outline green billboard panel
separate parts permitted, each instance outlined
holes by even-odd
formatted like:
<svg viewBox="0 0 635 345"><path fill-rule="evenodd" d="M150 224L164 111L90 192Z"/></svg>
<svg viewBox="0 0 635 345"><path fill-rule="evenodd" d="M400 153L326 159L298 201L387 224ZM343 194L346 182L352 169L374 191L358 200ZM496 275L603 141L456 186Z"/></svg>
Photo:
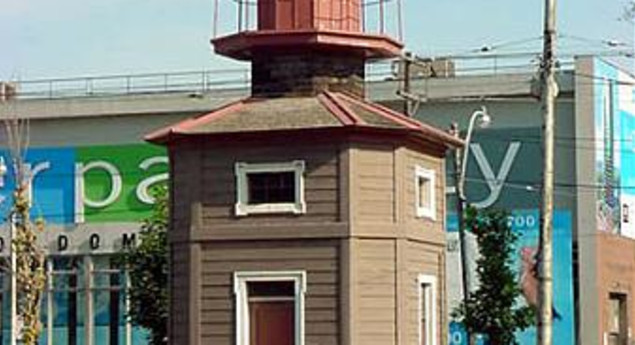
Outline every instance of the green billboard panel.
<svg viewBox="0 0 635 345"><path fill-rule="evenodd" d="M75 172L76 213L79 222L121 222L138 221L146 217L150 214L153 201L150 191L153 185L167 181L168 161L164 148L145 144L135 144L131 145L84 147L77 148Z"/></svg>

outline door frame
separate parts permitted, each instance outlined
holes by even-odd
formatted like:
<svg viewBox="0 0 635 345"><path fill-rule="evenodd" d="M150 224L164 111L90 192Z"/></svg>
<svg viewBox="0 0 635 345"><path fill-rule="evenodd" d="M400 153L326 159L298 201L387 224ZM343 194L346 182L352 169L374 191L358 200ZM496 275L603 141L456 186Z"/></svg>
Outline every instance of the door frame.
<svg viewBox="0 0 635 345"><path fill-rule="evenodd" d="M427 322L429 321L431 326L426 335L425 344L438 345L437 338L437 277L429 274L419 274L417 281L418 307L417 305L418 315L417 323L418 327L418 344L423 344L423 336L420 323L425 312ZM425 298L427 310L422 310L422 303ZM424 293L422 287L424 284L428 287Z"/></svg>
<svg viewBox="0 0 635 345"><path fill-rule="evenodd" d="M235 316L236 345L249 345L250 335L250 323L247 290L247 283L252 282L268 282L291 281L294 283L294 302L295 308L294 312L295 326L295 345L304 345L304 322L306 282L306 271L241 271L234 272L233 281L236 318Z"/></svg>

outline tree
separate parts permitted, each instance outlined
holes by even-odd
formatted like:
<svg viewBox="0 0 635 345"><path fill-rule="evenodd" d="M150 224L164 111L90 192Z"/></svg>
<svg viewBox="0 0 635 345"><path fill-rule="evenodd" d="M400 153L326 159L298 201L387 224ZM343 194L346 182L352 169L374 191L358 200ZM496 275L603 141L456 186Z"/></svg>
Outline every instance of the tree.
<svg viewBox="0 0 635 345"><path fill-rule="evenodd" d="M150 331L149 341L151 345L163 345L167 343L168 297L167 285L168 273L167 231L168 225L168 196L167 187L163 185L153 188L153 195L156 201L151 216L144 220L138 235L140 242L138 246L127 249L120 253L119 260L120 264L127 269L131 286L127 291L130 303L130 309L128 315L132 324L142 327Z"/></svg>
<svg viewBox="0 0 635 345"><path fill-rule="evenodd" d="M38 235L43 231L44 222L40 219L33 223L29 219L30 203L21 187L17 187L14 195L15 199L12 214L14 225L14 236L12 240L12 248L16 253L16 264L15 269L17 288L17 313L22 320L21 337L22 344L33 345L37 344L42 328L40 320L40 305L46 281L46 275L44 266L45 260L45 254L38 241Z"/></svg>
<svg viewBox="0 0 635 345"><path fill-rule="evenodd" d="M17 310L11 309L12 331L24 345L33 345L37 344L42 328L40 320L41 302L46 283L45 260L45 252L41 243L38 239L44 228L44 222L41 218L32 223L30 216L32 200L30 198L31 172L24 160L29 146L30 134L29 119L20 118L15 108L16 103L11 99L15 91L11 89L7 94L7 86L5 83L0 90L0 103L5 103L10 111L8 117L4 119L8 147L11 159L11 169L15 183L12 208L8 218L11 228L11 256L10 271L13 276L11 289L15 289L16 295L15 305ZM20 329L15 329L18 325L13 322L13 312L21 321ZM8 170L2 160L2 172L6 174Z"/></svg>
<svg viewBox="0 0 635 345"><path fill-rule="evenodd" d="M513 246L519 235L513 232L508 221L508 213L501 211L486 210L482 211L471 207L466 210L466 229L476 235L479 248L480 256L477 260L477 274L480 285L453 313L453 317L463 324L470 333L481 334L485 335L490 345L508 345L517 344L514 333L533 325L536 321L535 307L519 305L518 301L522 291L517 282L516 275L512 268L512 255L514 251Z"/></svg>

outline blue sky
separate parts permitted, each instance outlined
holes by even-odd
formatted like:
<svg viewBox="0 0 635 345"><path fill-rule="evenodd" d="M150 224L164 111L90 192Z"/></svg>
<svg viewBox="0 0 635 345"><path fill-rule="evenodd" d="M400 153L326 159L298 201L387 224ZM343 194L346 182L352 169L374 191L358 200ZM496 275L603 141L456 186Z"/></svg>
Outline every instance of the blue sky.
<svg viewBox="0 0 635 345"><path fill-rule="evenodd" d="M0 79L24 79L196 70L236 67L234 63L212 54L208 41L211 35L213 0L0 0ZM408 49L423 55L463 53L484 46L534 38L527 43L501 48L501 52L536 50L540 49L539 37L542 31L543 13L543 0L403 0L405 9L405 41ZM558 31L570 37L560 39L561 51L587 51L602 50L600 39L615 39L633 43L633 24L617 20L627 0L558 0ZM234 17L226 12L223 17L230 20Z"/></svg>

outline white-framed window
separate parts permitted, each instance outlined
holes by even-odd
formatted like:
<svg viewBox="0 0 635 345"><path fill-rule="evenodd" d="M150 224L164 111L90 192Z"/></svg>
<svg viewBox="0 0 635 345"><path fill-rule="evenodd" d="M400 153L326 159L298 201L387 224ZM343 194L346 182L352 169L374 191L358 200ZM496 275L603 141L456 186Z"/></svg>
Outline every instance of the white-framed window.
<svg viewBox="0 0 635 345"><path fill-rule="evenodd" d="M427 169L420 166L415 166L415 189L416 217L426 217L434 220L436 217L436 187L436 178L434 170Z"/></svg>
<svg viewBox="0 0 635 345"><path fill-rule="evenodd" d="M437 319L436 315L437 285L437 281L436 277L431 275L422 274L417 278L418 300L418 320L417 324L419 325L419 345L437 345Z"/></svg>
<svg viewBox="0 0 635 345"><path fill-rule="evenodd" d="M304 198L304 180L305 162L301 160L277 163L253 163L239 162L235 163L236 186L236 194L235 215L244 216L251 214L274 213L286 213L301 214L306 212L306 204Z"/></svg>
<svg viewBox="0 0 635 345"><path fill-rule="evenodd" d="M282 343L292 343L296 345L304 345L304 333L306 278L306 271L266 271L262 272L234 272L234 287L236 318L236 345L250 345L253 339L268 343L281 341L280 337L293 337Z"/></svg>

